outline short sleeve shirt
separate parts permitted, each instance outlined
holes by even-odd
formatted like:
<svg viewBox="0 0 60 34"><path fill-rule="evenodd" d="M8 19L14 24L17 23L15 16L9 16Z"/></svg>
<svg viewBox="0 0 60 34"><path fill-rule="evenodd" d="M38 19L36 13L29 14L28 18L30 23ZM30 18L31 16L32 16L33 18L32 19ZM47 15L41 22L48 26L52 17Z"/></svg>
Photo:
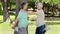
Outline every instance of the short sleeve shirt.
<svg viewBox="0 0 60 34"><path fill-rule="evenodd" d="M23 27L27 27L28 26L28 22L27 18L28 20L28 16L27 12L25 12L21 10L20 9L18 16L17 15L18 21L19 19L18 26L19 28Z"/></svg>
<svg viewBox="0 0 60 34"><path fill-rule="evenodd" d="M37 16L37 27L41 27L40 26L45 24L44 20L45 18L45 16L43 10L37 10L38 15Z"/></svg>

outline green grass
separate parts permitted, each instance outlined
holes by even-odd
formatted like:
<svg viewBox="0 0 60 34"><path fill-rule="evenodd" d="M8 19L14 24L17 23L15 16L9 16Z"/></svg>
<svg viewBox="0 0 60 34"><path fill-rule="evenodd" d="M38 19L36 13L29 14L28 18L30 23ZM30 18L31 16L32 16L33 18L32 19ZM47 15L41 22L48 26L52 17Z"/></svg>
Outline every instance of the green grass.
<svg viewBox="0 0 60 34"><path fill-rule="evenodd" d="M0 22L3 21L3 17L4 16L0 15Z"/></svg>
<svg viewBox="0 0 60 34"><path fill-rule="evenodd" d="M60 25L50 25L47 27L51 28L45 33L48 34L60 34Z"/></svg>
<svg viewBox="0 0 60 34"><path fill-rule="evenodd" d="M10 23L3 23L1 24L0 25L0 34L13 34L13 30L9 24Z"/></svg>
<svg viewBox="0 0 60 34"><path fill-rule="evenodd" d="M3 17L4 16L0 15L0 23L3 22ZM10 18L12 21L16 18L15 17L14 15L11 15Z"/></svg>
<svg viewBox="0 0 60 34"><path fill-rule="evenodd" d="M4 23L0 24L0 34L13 34L14 31L13 30L9 24L10 23ZM48 34L60 34L60 25L48 25L48 29L49 28L47 32L45 33ZM33 24L28 26L28 30L29 34L35 34L36 25Z"/></svg>
<svg viewBox="0 0 60 34"><path fill-rule="evenodd" d="M10 18L11 20L15 20L15 16L13 15L11 15Z"/></svg>
<svg viewBox="0 0 60 34"><path fill-rule="evenodd" d="M3 18L1 17L4 17L0 15L0 34L13 34L14 30L12 29L10 24L5 22L1 23L2 20L3 22ZM56 24L60 22L54 22L56 23L52 22L45 22L50 24L47 25L47 27L48 29L46 33L44 34L60 34L60 24ZM36 22L34 21L29 21L28 32L30 34L35 34L36 26ZM12 19L10 20L14 20L15 17L13 16L9 17ZM31 17L32 17L32 16L31 15Z"/></svg>
<svg viewBox="0 0 60 34"><path fill-rule="evenodd" d="M45 34L60 34L60 25L49 25L48 28L49 28ZM36 26L34 25L29 25L29 34L35 34L35 32Z"/></svg>

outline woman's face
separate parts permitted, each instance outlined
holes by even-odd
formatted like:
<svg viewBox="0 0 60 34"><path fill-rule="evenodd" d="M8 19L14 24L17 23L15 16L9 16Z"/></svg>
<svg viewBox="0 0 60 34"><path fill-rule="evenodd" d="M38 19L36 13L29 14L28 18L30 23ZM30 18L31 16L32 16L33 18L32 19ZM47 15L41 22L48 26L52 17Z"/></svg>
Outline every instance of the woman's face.
<svg viewBox="0 0 60 34"><path fill-rule="evenodd" d="M26 5L22 8L25 10L27 10L28 6L29 5Z"/></svg>

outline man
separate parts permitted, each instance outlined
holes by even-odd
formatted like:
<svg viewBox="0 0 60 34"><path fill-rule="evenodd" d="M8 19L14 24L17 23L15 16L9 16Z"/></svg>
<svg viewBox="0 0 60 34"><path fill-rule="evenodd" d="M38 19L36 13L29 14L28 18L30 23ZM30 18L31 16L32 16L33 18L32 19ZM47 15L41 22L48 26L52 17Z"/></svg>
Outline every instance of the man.
<svg viewBox="0 0 60 34"><path fill-rule="evenodd" d="M37 6L37 18L36 22L37 26L36 30L36 34L44 34L45 32L45 24L44 19L45 17L44 12L42 8L43 8L43 4L41 3L37 3L36 8Z"/></svg>

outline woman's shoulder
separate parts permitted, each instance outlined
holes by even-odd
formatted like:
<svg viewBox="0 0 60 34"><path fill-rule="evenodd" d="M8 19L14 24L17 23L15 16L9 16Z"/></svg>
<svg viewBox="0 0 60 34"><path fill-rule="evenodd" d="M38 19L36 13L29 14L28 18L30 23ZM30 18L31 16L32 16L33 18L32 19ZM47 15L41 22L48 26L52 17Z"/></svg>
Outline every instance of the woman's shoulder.
<svg viewBox="0 0 60 34"><path fill-rule="evenodd" d="M21 9L19 12L20 13L22 13Z"/></svg>

